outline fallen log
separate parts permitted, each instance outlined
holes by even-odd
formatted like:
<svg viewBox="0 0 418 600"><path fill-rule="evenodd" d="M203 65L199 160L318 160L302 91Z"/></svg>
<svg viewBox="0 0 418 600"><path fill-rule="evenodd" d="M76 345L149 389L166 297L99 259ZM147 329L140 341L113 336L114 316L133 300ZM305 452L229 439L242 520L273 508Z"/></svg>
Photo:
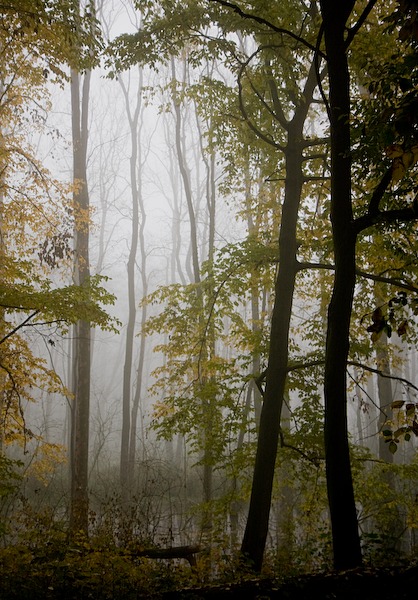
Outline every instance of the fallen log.
<svg viewBox="0 0 418 600"><path fill-rule="evenodd" d="M135 556L156 559L186 559L189 563L192 569L196 568L196 554L203 550L198 545L187 545L185 546L181 546L166 548L154 548L139 550L135 552Z"/></svg>

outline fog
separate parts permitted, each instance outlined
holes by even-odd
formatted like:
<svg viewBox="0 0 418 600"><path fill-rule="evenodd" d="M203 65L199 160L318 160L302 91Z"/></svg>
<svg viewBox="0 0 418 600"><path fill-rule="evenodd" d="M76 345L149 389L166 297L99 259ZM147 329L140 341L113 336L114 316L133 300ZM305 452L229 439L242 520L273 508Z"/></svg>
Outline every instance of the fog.
<svg viewBox="0 0 418 600"><path fill-rule="evenodd" d="M213 105L204 101L206 78L224 83L228 91L236 90L237 68L214 58L196 67L185 53L150 67L134 66L111 77L105 61L92 71L88 108L87 181L91 211L89 249L91 274L105 277L102 284L116 299L107 309L119 331L92 330L89 439L89 501L98 523L107 521L111 497L124 497L120 482L123 400L128 388L130 417L136 423L131 502L133 532L160 545L184 544L224 533L223 548L236 548L245 525L266 366L268 341L278 259L277 241L284 194L282 157L231 138L225 106L237 111L237 105L215 95ZM330 297L331 277L327 271L300 273L291 318L290 353L295 364L303 358L314 366L305 379L297 369L290 372L283 413L284 422L271 517L270 548L286 549L286 535L293 535L315 569L322 559L309 557L308 530L312 521L316 534L328 526L322 450L323 375L320 369L326 329L326 307ZM74 328L63 333L57 326L40 325L24 333L32 348L69 389L68 395L33 389L33 400L22 405L26 429L35 434L22 444L11 444L10 454L24 459L27 478L24 489L36 506L52 504L60 517L68 514L69 489ZM377 372L387 359L392 376L401 378L388 390L388 415L402 424L402 416L389 414L392 401L415 402L415 393L404 381L416 382L417 350L396 333L381 346L374 371L348 365L348 418L351 440L359 456L379 455L379 437L385 422L379 402L383 378ZM72 181L71 104L69 81L61 86L50 84L51 103L41 132L33 130L30 139L38 158L58 180ZM328 189L319 191L313 184L304 197L300 247L307 262L329 261L330 251L312 232L316 227L329 236ZM136 31L141 17L127 2L102 0L99 13L106 41ZM362 319L372 308L359 305L353 322L353 342L358 343L368 365L375 354ZM315 107L306 126L312 137L326 134L324 109ZM401 445L392 462L399 465L411 462L416 451L416 439ZM57 288L74 280L71 261L53 275ZM373 511L364 499L358 502L366 533L372 528ZM374 298L373 283L358 285L357 297ZM403 546L416 546L409 529L402 540ZM292 533L282 524L292 514ZM129 336L133 325L132 355L129 359ZM215 407L207 400L209 392L218 402ZM204 423L206 402L212 412ZM240 39L251 50L255 41ZM205 392L194 388L199 379ZM165 320L157 321L166 308ZM257 237L257 250L251 245Z"/></svg>

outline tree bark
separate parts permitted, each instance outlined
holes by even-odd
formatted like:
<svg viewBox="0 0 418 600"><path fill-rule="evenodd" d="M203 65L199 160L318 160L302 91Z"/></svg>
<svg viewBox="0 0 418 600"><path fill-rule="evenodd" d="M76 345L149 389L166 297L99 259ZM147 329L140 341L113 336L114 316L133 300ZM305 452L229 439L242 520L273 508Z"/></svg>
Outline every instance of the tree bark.
<svg viewBox="0 0 418 600"><path fill-rule="evenodd" d="M297 269L296 250L296 226L303 179L301 153L295 148L291 148L291 141L289 136L289 143L286 153L286 192L283 204L279 243L280 262L275 287L275 297L270 335L270 346L263 405L260 418L259 433L249 510L241 551L244 556L258 572L261 568L268 529L272 490L280 427L280 420L287 374L289 330Z"/></svg>
<svg viewBox="0 0 418 600"><path fill-rule="evenodd" d="M71 489L70 530L74 535L79 531L88 532L88 463L89 441L90 396L91 334L90 323L85 321L79 321L74 327L73 362L73 388L74 398L72 410ZM87 183L88 110L90 81L90 71L85 72L82 88L82 94L80 100L80 74L72 70L71 80L72 131L73 149L73 177L76 187L74 194L75 228L75 265L74 278L77 285L84 285L90 276L89 263L89 197Z"/></svg>
<svg viewBox="0 0 418 600"><path fill-rule="evenodd" d="M349 348L349 334L356 273L355 261L356 239L351 203L350 108L349 75L345 42L346 22L354 4L353 0L338 4L333 0L321 0L321 8L329 77L329 112L331 131L331 215L334 249L335 276L333 290L328 312L324 382L325 410L325 423L324 427L327 487L331 521L335 569L347 569L359 566L362 560L350 462L347 423L347 403L346 372Z"/></svg>
<svg viewBox="0 0 418 600"><path fill-rule="evenodd" d="M122 89L130 131L131 146L130 167L130 182L132 209L130 248L127 267L128 301L128 320L126 329L125 348L125 356L123 376L121 448L120 459L120 479L122 499L127 502L130 496L132 483L132 474L130 460L130 438L132 426L131 420L132 376L134 353L134 341L137 310L136 285L136 265L139 241L140 196L141 192L138 175L140 151L140 141L138 127L142 101L142 68L139 66L139 77L137 90L133 112L130 105L129 90L125 85L124 80L120 77L119 82Z"/></svg>
<svg viewBox="0 0 418 600"><path fill-rule="evenodd" d="M216 398L208 395L205 389L208 383L208 377L204 365L214 352L214 332L211 324L207 330L205 342L198 360L198 373L195 393L197 397L201 396L201 404L203 425L201 434L202 438L202 461L203 469L202 480L204 508L202 519L202 530L210 535L212 527L213 474L214 460L212 445L213 416L216 409ZM190 252L192 267L192 281L196 284L201 284L201 266L199 254L198 232L195 207L193 201L193 195L190 171L187 164L183 131L183 121L180 101L175 92L173 98L173 106L175 122L175 143L177 159L187 205L190 228ZM215 154L211 154L208 161L204 155L202 140L200 140L200 147L206 167L206 194L209 222L208 248L207 255L210 262L213 258L214 246L216 195L215 190ZM206 326L206 314L205 297L201 285L196 285L196 294L200 309L199 326L204 330ZM175 58L171 58L171 69L173 81L176 80ZM183 85L185 82L186 67L184 62ZM207 278L210 284L211 278L210 272ZM211 295L209 290L207 296Z"/></svg>
<svg viewBox="0 0 418 600"><path fill-rule="evenodd" d="M284 150L285 160L285 191L281 217L279 239L279 264L275 287L275 295L270 333L270 344L263 404L261 412L257 448L248 517L241 547L241 552L244 558L255 571L261 570L268 529L276 459L280 429L280 421L288 369L289 341L289 332L296 278L298 269L297 252L297 221L304 180L303 169L303 151L304 147L303 132L305 122L316 85L316 70L312 62L304 89L303 99L295 109L292 119L286 125L287 145Z"/></svg>

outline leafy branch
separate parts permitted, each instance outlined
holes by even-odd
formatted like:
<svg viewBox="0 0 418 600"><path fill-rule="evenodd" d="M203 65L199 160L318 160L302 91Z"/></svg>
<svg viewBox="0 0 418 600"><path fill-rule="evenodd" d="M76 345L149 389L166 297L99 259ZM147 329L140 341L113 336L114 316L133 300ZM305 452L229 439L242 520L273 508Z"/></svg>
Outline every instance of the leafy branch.
<svg viewBox="0 0 418 600"><path fill-rule="evenodd" d="M224 0L207 0L210 2L214 2L223 6L226 8L230 9L244 19L253 21L261 25L265 26L272 31L279 34L287 36L302 44L310 50L316 53L317 48L301 36L288 29L277 26L270 21L256 14L246 12L240 8L237 4ZM322 57L326 56L321 52Z"/></svg>

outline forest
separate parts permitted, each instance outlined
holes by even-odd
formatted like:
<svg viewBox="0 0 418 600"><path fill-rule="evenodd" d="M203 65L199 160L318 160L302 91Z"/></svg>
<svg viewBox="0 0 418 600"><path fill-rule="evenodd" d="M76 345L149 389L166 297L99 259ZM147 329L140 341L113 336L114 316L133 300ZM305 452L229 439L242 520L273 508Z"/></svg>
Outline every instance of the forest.
<svg viewBox="0 0 418 600"><path fill-rule="evenodd" d="M297 600L314 597L364 600L408 598L418 582L418 0L0 0L0 599L275 598Z"/></svg>

